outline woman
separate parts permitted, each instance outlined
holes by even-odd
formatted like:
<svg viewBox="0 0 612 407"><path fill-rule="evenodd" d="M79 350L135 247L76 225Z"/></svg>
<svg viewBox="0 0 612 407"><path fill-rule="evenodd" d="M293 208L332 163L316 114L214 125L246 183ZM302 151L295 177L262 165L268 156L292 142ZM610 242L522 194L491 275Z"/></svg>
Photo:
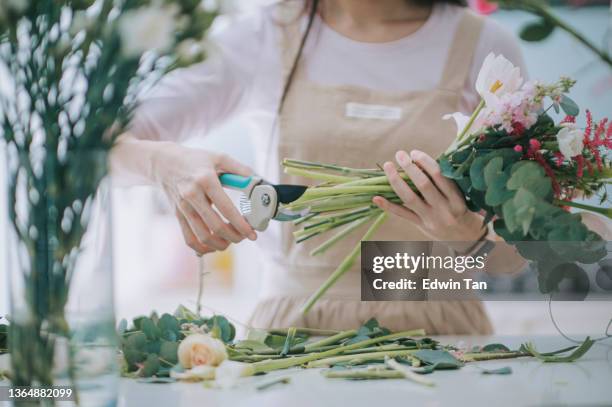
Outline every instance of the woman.
<svg viewBox="0 0 612 407"><path fill-rule="evenodd" d="M444 151L455 136L454 124L442 120L442 115L459 110L470 112L479 101L473 86L480 66L489 51L504 55L525 72L519 49L512 36L493 22L476 16L463 7L462 0L339 0L287 1L275 4L237 22L216 37L220 54L204 63L169 76L143 103L130 128L115 151L116 161L125 174L133 174L162 186L171 198L187 244L200 254L225 248L246 238L262 242L263 298L252 316L253 327L305 326L340 329L351 328L374 316L391 329L425 328L429 333L452 334L486 334L492 330L481 304L477 301L393 302L368 303L359 301L359 274L356 266L305 317L299 313L300 306L332 271L356 240L343 242L322 257L311 258L308 253L320 240L295 245L290 224L275 224L258 237L227 197L217 177L222 171L250 175L252 170L224 155L186 148L175 143L197 133L201 134L240 112L256 112L261 134L256 137L258 164L255 172L272 182L301 183L305 180L283 175L278 162L285 157L340 164L355 167L370 167L393 157L420 189L423 199L414 194L398 176L393 162L383 166L404 205L394 205L377 196L373 202L396 216L377 232L377 240L454 241L477 241L487 234L480 216L469 211L455 185L441 176L434 158ZM449 248L457 253L471 250L466 244L450 243Z"/></svg>

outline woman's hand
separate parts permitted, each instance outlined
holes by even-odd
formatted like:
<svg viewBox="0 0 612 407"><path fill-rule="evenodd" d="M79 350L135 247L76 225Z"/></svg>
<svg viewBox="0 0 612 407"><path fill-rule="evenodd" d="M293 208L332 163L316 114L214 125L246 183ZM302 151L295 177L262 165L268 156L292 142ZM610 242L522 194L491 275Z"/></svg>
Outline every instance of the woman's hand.
<svg viewBox="0 0 612 407"><path fill-rule="evenodd" d="M254 241L257 237L255 232L235 206L224 190L218 178L220 173L229 172L247 176L253 174L250 169L225 155L188 148L172 143L165 143L153 159L153 178L162 186L171 200L181 227L185 242L200 255L214 251L226 249L230 243L238 243L246 237Z"/></svg>
<svg viewBox="0 0 612 407"><path fill-rule="evenodd" d="M486 232L481 216L468 210L463 195L453 181L444 177L437 162L424 152L413 150L410 155L403 151L398 151L395 156L398 163L418 190L421 196L414 192L401 177L392 162L385 162L384 167L385 172L394 191L403 202L402 206L392 203L380 196L374 197L373 202L382 209L413 222L416 226L433 240L442 241L462 241L466 242L479 240Z"/></svg>

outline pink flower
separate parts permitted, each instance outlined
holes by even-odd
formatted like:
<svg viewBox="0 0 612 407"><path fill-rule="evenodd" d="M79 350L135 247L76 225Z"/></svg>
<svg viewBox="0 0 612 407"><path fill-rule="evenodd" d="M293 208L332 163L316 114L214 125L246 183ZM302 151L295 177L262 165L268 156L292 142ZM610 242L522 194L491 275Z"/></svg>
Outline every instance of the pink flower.
<svg viewBox="0 0 612 407"><path fill-rule="evenodd" d="M493 4L486 0L469 0L469 3L470 7L476 11L481 14L489 14L497 10L498 6L495 4Z"/></svg>
<svg viewBox="0 0 612 407"><path fill-rule="evenodd" d="M537 151L540 150L541 146L541 144L538 140L534 139L530 139L532 140L529 140L530 149L533 151Z"/></svg>
<svg viewBox="0 0 612 407"><path fill-rule="evenodd" d="M514 151L519 152L517 153L521 153L523 151L523 147L521 145L517 145L514 147Z"/></svg>

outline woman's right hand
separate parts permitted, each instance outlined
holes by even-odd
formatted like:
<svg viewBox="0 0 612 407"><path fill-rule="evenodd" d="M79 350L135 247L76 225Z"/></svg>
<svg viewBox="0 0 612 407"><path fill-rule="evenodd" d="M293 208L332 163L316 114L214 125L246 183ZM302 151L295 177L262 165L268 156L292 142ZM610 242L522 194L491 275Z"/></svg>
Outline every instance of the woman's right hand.
<svg viewBox="0 0 612 407"><path fill-rule="evenodd" d="M246 176L251 175L252 171L247 167L225 155L185 147L171 143L164 143L154 158L152 171L155 179L163 187L174 206L176 215L179 221L186 244L200 255L210 252L226 249L232 243L238 243L246 237L255 241L257 237L254 230L240 213L226 193L219 179L220 173L229 172Z"/></svg>

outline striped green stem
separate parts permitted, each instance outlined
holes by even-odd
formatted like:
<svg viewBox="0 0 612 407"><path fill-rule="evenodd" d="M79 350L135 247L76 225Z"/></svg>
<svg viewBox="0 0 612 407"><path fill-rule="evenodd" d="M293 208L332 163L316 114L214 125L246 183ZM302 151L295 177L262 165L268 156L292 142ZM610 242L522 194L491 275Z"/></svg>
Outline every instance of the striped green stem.
<svg viewBox="0 0 612 407"><path fill-rule="evenodd" d="M311 368L328 367L338 363L347 362L354 364L362 364L366 362L384 361L386 357L407 357L412 360L411 355L412 354L419 350L414 348L403 350L385 351L365 353L354 355L344 355L321 359L313 361L308 363L307 368Z"/></svg>
<svg viewBox="0 0 612 407"><path fill-rule="evenodd" d="M349 182L355 180L355 177L350 177L319 172L297 168L287 167L284 171L289 175L299 176L310 179L322 181L335 183L337 184Z"/></svg>
<svg viewBox="0 0 612 407"><path fill-rule="evenodd" d="M355 261L356 257L360 254L361 241L369 240L385 220L387 216L385 212L381 212L359 242L356 245L346 258L342 262L339 266L313 295L307 300L302 309L302 313L304 314L308 313L311 308L340 277L348 271Z"/></svg>
<svg viewBox="0 0 612 407"><path fill-rule="evenodd" d="M355 230L362 226L371 220L373 216L369 216L355 221L345 228L323 243L313 250L311 251L310 255L315 256L323 253Z"/></svg>
<svg viewBox="0 0 612 407"><path fill-rule="evenodd" d="M327 164L316 163L307 161L292 159L284 159L282 163L283 167L288 167L315 170L327 170L341 173L348 176L371 177L384 175L384 171L373 169L357 169Z"/></svg>

